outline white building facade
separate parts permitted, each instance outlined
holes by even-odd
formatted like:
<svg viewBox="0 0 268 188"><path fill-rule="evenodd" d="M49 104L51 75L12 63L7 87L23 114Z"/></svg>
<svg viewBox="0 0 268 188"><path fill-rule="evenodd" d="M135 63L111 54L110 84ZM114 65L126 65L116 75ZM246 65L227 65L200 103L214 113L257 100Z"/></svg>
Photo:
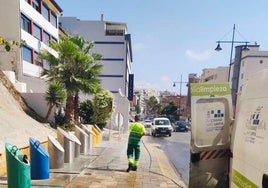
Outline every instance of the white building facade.
<svg viewBox="0 0 268 188"><path fill-rule="evenodd" d="M0 22L5 27L0 27L0 36L9 41L10 40L19 41L23 40L27 43L21 47L23 48L14 47L10 52L0 51L0 69L4 71L5 73L13 83L17 90L22 94L29 106L30 106L39 114L44 117L47 110L47 106L44 97L47 87L45 80L39 77L43 69L48 69L49 67L48 63L44 61L40 61L36 58L42 49L46 49L56 55L55 51L48 47L48 41L53 40L58 41L59 36L58 23L58 15L63 11L54 0L4 0L0 2Z"/></svg>
<svg viewBox="0 0 268 188"><path fill-rule="evenodd" d="M102 55L101 63L103 64L102 72L99 76L101 83L102 88L107 90L114 94L115 98L115 107L114 117L111 123L111 126L127 131L128 129L129 116L130 104L129 100L132 100L133 94L133 74L131 74L132 53L131 38L130 34L127 33L127 25L123 23L104 21L101 15L101 20L97 21L88 21L80 20L74 17L60 17L60 25L65 32L71 35L78 35L82 36L85 40L89 42L94 41L94 46L91 52L97 53Z"/></svg>
<svg viewBox="0 0 268 188"><path fill-rule="evenodd" d="M243 88L248 79L253 75L258 73L260 71L268 68L268 51L260 51L259 46L260 48L260 46L256 44L254 45L249 45L248 48L250 50L243 50L245 46L236 46L235 51L235 57L231 67L231 76L232 96L232 100L235 111L237 112L239 104L239 100L240 96L243 91Z"/></svg>

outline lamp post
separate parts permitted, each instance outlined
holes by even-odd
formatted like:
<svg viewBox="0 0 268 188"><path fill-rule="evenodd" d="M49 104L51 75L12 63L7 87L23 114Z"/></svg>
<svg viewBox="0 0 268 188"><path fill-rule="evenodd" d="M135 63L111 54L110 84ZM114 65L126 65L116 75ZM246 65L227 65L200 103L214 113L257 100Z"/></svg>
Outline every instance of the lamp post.
<svg viewBox="0 0 268 188"><path fill-rule="evenodd" d="M181 109L181 93L182 83L189 83L187 82L183 82L182 79L182 74L180 77L180 81L178 82L173 82L173 87L176 87L176 83L179 83L179 119L180 121Z"/></svg>
<svg viewBox="0 0 268 188"><path fill-rule="evenodd" d="M234 40L235 34L235 25L234 23L232 35L232 40L230 41L216 41L217 43L217 47L214 49L217 51L221 51L222 49L220 45L220 43L231 43L230 61L229 64L228 80L229 83L230 77L230 73L232 61L233 50L234 44L235 43L245 44L244 48L242 49L245 50L249 50L247 46L248 43L251 43L247 41L236 41Z"/></svg>

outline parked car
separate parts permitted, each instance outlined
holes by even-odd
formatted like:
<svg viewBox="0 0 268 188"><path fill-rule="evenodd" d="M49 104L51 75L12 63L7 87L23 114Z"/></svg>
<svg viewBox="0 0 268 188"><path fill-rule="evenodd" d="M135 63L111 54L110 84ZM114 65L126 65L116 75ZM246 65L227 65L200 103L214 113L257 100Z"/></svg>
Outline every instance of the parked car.
<svg viewBox="0 0 268 188"><path fill-rule="evenodd" d="M151 128L151 132L152 136L162 135L166 135L171 136L172 134L172 132L173 128L172 128L170 120L167 118L154 118L152 124Z"/></svg>
<svg viewBox="0 0 268 188"><path fill-rule="evenodd" d="M188 126L187 122L183 121L179 120L181 121L176 121L173 126L175 127L173 128L175 132L188 132Z"/></svg>
<svg viewBox="0 0 268 188"><path fill-rule="evenodd" d="M151 128L152 122L151 120L145 120L144 123L145 128Z"/></svg>

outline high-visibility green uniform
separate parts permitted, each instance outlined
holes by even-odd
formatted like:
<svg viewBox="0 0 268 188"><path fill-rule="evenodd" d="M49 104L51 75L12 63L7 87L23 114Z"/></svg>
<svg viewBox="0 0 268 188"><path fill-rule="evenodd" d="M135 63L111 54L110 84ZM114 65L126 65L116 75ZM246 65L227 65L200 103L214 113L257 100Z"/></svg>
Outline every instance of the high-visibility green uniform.
<svg viewBox="0 0 268 188"><path fill-rule="evenodd" d="M141 138L146 132L144 127L141 123L135 122L134 122L130 124L130 132L128 142L127 154L129 166L132 166L137 167L139 163L140 153L140 146ZM133 152L135 155L135 160L133 160Z"/></svg>

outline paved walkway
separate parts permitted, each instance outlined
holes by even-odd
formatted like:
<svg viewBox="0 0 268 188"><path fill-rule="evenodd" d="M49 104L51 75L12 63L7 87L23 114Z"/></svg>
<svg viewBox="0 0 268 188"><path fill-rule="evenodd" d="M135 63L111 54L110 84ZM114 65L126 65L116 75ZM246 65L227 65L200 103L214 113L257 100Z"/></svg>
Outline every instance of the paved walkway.
<svg viewBox="0 0 268 188"><path fill-rule="evenodd" d="M164 188L173 188L171 187L187 188L181 180L171 165L164 153L157 144L146 142L147 138L146 136L142 138L140 165L136 172L132 171L128 173L126 171L127 166L128 166L126 154L127 142L127 135L120 135L114 133L109 136L109 140L103 140L95 147L92 150L89 155L81 155L72 163L66 163L62 169L51 169L49 180L31 180L32 188L50 188L52 187L57 188L61 187L72 188L155 188L159 187ZM6 177L0 177L0 187L7 188Z"/></svg>

